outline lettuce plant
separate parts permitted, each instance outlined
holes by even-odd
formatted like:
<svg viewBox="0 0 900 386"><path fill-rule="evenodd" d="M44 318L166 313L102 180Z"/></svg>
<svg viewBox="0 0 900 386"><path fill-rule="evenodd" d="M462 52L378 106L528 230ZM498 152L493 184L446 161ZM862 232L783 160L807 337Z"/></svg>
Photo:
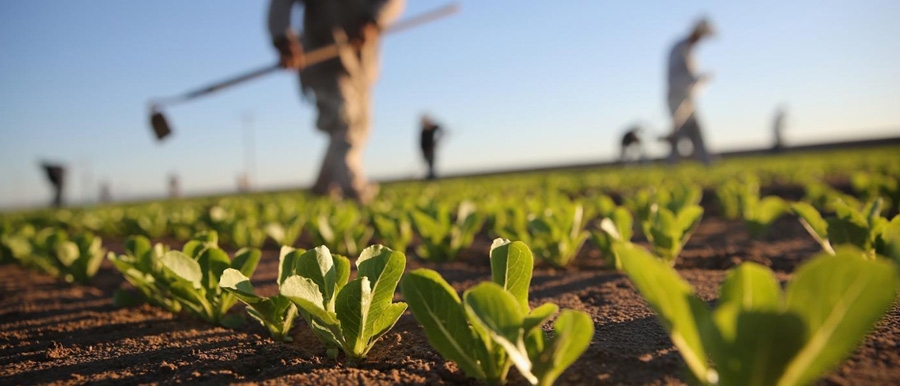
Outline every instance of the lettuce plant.
<svg viewBox="0 0 900 386"><path fill-rule="evenodd" d="M308 323L314 333L325 346L329 357L336 358L339 349L344 352L351 364L361 363L376 342L393 327L407 307L406 303L392 303L393 295L405 268L406 258L404 254L379 245L374 245L363 250L356 262L358 277L348 283L350 264L348 259L339 255L332 255L326 246L321 246L303 253L288 253L282 261L279 274L280 294L296 304L302 316Z"/></svg>
<svg viewBox="0 0 900 386"><path fill-rule="evenodd" d="M896 217L890 222L880 215L883 201L879 198L868 203L861 211L841 200L836 200L830 204L835 210L835 215L826 219L811 205L804 202L795 202L790 205L793 212L797 215L800 222L809 233L822 247L824 251L830 254L834 254L834 247L838 245L849 244L861 249L868 258L875 258L876 254L891 255L886 245L894 223L900 223L900 219Z"/></svg>
<svg viewBox="0 0 900 386"><path fill-rule="evenodd" d="M776 220L789 210L786 202L778 196L767 196L761 199L750 200L743 202L743 218L751 235L757 237L764 234L775 220Z"/></svg>
<svg viewBox="0 0 900 386"><path fill-rule="evenodd" d="M824 254L814 258L797 269L784 291L769 268L752 263L744 263L729 272L721 287L717 306L711 311L673 268L657 260L640 247L625 244L616 246L622 259L624 270L657 316L693 375L700 384L803 386L811 383L850 354L894 301L897 292L898 274L887 262L864 260L857 251L838 249L836 257Z"/></svg>
<svg viewBox="0 0 900 386"><path fill-rule="evenodd" d="M413 238L413 231L410 219L406 212L400 212L396 214L377 213L372 216L372 220L379 239L389 247L397 251L405 253Z"/></svg>
<svg viewBox="0 0 900 386"><path fill-rule="evenodd" d="M622 269L621 262L613 247L617 243L629 243L633 235L633 219L631 213L624 207L617 207L610 213L610 217L603 218L600 223L598 229L591 231L591 240L600 250L606 266L618 270Z"/></svg>
<svg viewBox="0 0 900 386"><path fill-rule="evenodd" d="M246 305L246 309L249 315L261 323L269 332L272 338L278 341L293 341L289 332L298 313L296 305L288 298L280 294L267 297L263 297L256 295L249 278L237 269L229 268L223 272L219 282L219 287L235 296ZM306 251L301 249L297 250L286 246L281 248L279 259L279 275L276 281L280 288L290 272L296 259Z"/></svg>
<svg viewBox="0 0 900 386"><path fill-rule="evenodd" d="M553 326L554 333L548 337L540 328L559 310L555 304L547 303L534 309L529 308L528 294L533 268L533 255L524 243L496 238L491 249L492 281L479 284L466 291L461 300L454 289L436 272L428 269L418 269L406 274L401 285L401 290L417 320L422 324L430 344L445 358L453 361L469 376L494 385L505 384L509 369L514 365L527 381L534 385L550 385L586 350L593 336L593 323L585 312L570 310L562 311Z"/></svg>
<svg viewBox="0 0 900 386"><path fill-rule="evenodd" d="M565 267L575 258L589 236L588 232L584 230L583 210L581 205L575 205L560 202L555 205L555 210L545 210L543 215L533 217L527 225L534 254L539 258L557 268Z"/></svg>
<svg viewBox="0 0 900 386"><path fill-rule="evenodd" d="M45 228L35 234L32 241L30 250L23 245L19 245L15 242L9 244L19 250L16 255L21 256L24 263L48 274L62 278L68 282L73 282L85 284L96 274L102 262L105 251L102 247L102 239L89 232L83 232L76 235L72 238L62 229L54 228ZM30 256L20 255L26 251L30 252ZM8 239L7 242L13 241Z"/></svg>
<svg viewBox="0 0 900 386"><path fill-rule="evenodd" d="M219 280L226 269L233 268L248 278L255 270L261 255L260 250L244 248L235 253L234 260L230 259L227 253L218 247L216 232L202 232L192 240L185 244L182 251L168 251L162 256L161 261L164 271L172 279L168 289L182 307L207 322L232 327L240 324L243 320L242 315L225 315L237 301L235 295L219 287Z"/></svg>
<svg viewBox="0 0 900 386"><path fill-rule="evenodd" d="M181 309L180 303L173 299L169 291L169 285L173 279L165 273L161 261L162 257L168 250L161 244L151 245L150 240L143 236L130 236L125 242L125 255L117 255L111 251L106 258L111 261L116 269L120 271L127 281L150 303L173 313L178 313ZM121 307L134 304L135 300L128 296L126 292L118 291L114 296L114 304Z"/></svg>
<svg viewBox="0 0 900 386"><path fill-rule="evenodd" d="M654 253L670 265L674 265L677 257L688 240L699 224L704 212L700 205L693 205L683 208L676 214L666 208L654 204L651 207L649 216L642 224L645 236L652 245Z"/></svg>
<svg viewBox="0 0 900 386"><path fill-rule="evenodd" d="M453 261L461 250L471 245L475 235L481 228L483 221L483 217L475 211L474 204L465 200L458 206L455 220L451 218L449 207L445 205L432 205L426 210L415 210L410 213L413 225L421 239L421 243L416 249L417 255L424 260L435 261Z"/></svg>
<svg viewBox="0 0 900 386"><path fill-rule="evenodd" d="M265 234L279 245L286 246L293 246L299 237L306 222L306 218L298 214L293 216L283 225L279 222L271 222L266 225L264 229Z"/></svg>
<svg viewBox="0 0 900 386"><path fill-rule="evenodd" d="M315 241L321 245L325 245L341 254L355 255L359 253L361 246L367 245L374 234L374 229L368 225L368 220L364 213L354 205L340 205L332 207L330 213L322 213L317 217L312 230Z"/></svg>

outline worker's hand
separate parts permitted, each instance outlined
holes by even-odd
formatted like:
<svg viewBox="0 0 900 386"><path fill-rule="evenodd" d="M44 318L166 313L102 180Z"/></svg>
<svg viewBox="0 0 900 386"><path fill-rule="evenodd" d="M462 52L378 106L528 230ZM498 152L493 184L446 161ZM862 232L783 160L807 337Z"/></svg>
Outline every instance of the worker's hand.
<svg viewBox="0 0 900 386"><path fill-rule="evenodd" d="M360 47L364 44L376 43L381 33L381 29L377 25L375 22L367 22L362 26L360 30L359 37L352 42L356 47Z"/></svg>
<svg viewBox="0 0 900 386"><path fill-rule="evenodd" d="M698 84L702 84L709 83L714 78L713 73L709 72L700 75L698 79Z"/></svg>
<svg viewBox="0 0 900 386"><path fill-rule="evenodd" d="M279 65L284 68L291 69L302 69L305 65L305 58L302 45L296 35L291 33L287 33L275 39L273 43L279 53Z"/></svg>

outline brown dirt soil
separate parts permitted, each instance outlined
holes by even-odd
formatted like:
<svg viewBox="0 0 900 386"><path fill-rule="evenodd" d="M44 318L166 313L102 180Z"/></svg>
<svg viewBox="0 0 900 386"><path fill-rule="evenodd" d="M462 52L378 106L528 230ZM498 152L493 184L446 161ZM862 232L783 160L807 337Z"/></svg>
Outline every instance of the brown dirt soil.
<svg viewBox="0 0 900 386"><path fill-rule="evenodd" d="M273 342L260 325L250 321L236 331L212 326L186 315L173 315L148 305L127 309L116 309L110 300L115 289L128 286L106 262L90 287L74 285L11 265L0 267L0 384L59 384L170 383L213 384L236 383L342 385L351 384L477 384L431 349L419 325L408 311L393 330L378 343L365 364L356 368L325 358L323 349L302 320L295 324L292 343ZM654 316L626 277L603 267L597 250L588 243L572 266L560 272L541 265L536 268L531 290L532 307L548 301L590 313L597 332L585 354L560 377L559 384L684 384L683 361ZM751 239L740 222L713 217L705 219L681 255L677 269L704 300L712 302L727 269L747 260L773 267L780 280L787 280L796 266L819 251L817 245L794 218L783 218L760 240ZM856 352L819 383L830 385L877 385L900 384L900 306L895 306ZM410 258L407 269L426 267L438 270L459 292L491 276L487 256L491 240L482 234L458 261L438 265ZM267 250L252 281L264 295L276 291L277 251ZM526 383L513 369L509 377L514 386ZM242 312L239 305L232 312Z"/></svg>

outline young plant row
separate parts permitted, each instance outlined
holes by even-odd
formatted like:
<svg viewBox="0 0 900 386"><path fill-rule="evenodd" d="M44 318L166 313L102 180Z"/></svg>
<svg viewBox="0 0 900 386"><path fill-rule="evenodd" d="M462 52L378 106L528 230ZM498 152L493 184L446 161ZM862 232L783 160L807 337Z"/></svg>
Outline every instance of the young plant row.
<svg viewBox="0 0 900 386"><path fill-rule="evenodd" d="M238 300L244 303L248 314L266 328L274 340L291 341L290 331L298 315L307 322L311 330L324 346L328 357L337 358L341 352L352 366L362 362L378 340L394 326L407 308L407 303L392 301L398 284L416 319L421 323L432 346L444 357L457 363L466 374L489 384L504 384L510 367L514 367L533 385L549 385L586 350L593 336L593 323L585 312L564 309L555 320L552 335L541 330L560 310L550 302L531 310L528 295L534 261L530 250L524 243L495 239L490 252L493 280L470 288L460 297L437 272L422 268L403 276L407 260L404 254L380 245L370 246L362 250L356 261L356 279L350 280L350 260L322 246L307 251L284 246L280 252L276 296L257 296L250 279L261 255L258 250L242 249L231 259L218 245L215 231L198 235L180 251L168 250L160 244L153 246L143 235L129 238L124 256L111 253L107 256L146 301L172 312L186 310L204 321L233 328L243 320L241 314L227 313ZM131 304L138 299L117 293L117 302Z"/></svg>

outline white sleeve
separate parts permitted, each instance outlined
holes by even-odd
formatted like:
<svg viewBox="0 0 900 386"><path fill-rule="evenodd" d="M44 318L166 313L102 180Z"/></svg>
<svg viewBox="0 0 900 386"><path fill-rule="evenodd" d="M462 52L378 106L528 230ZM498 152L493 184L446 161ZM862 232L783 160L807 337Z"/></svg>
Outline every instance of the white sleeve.
<svg viewBox="0 0 900 386"><path fill-rule="evenodd" d="M290 31L292 31L291 26L291 14L292 8L296 0L271 0L268 13L268 28L270 35L273 40L278 37L284 35Z"/></svg>

